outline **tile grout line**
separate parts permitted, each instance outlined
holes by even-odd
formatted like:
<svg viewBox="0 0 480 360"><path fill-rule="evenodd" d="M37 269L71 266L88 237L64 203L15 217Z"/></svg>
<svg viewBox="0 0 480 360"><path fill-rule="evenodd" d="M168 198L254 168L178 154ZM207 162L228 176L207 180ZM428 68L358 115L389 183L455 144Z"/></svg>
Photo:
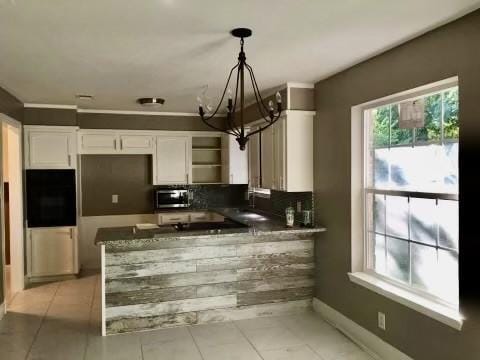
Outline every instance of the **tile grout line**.
<svg viewBox="0 0 480 360"><path fill-rule="evenodd" d="M88 322L88 331L86 335L86 343L84 351L83 359L86 360L87 351L89 343L89 335L91 323L91 319L93 311L93 305L95 300L95 296L97 291L97 287L99 280L97 279L94 284L93 292L92 297L90 304L90 308ZM94 275L97 276L99 275Z"/></svg>
<svg viewBox="0 0 480 360"><path fill-rule="evenodd" d="M191 337L196 347L198 352L199 352L201 359L205 360L204 359L204 357L201 351L199 346L196 341L192 333L191 334L190 327L192 326L187 326L187 330Z"/></svg>
<svg viewBox="0 0 480 360"><path fill-rule="evenodd" d="M239 328L235 321L232 321L234 325L244 337L247 341L252 347L258 355L259 355L260 359L264 359L260 352L250 340L247 335L243 332L241 328Z"/></svg>
<svg viewBox="0 0 480 360"><path fill-rule="evenodd" d="M56 296L60 286L58 283L55 292L52 297L46 310L42 317L40 324L36 332L28 351L25 357L25 359L29 359L28 358L36 341L44 322L50 308L51 307Z"/></svg>

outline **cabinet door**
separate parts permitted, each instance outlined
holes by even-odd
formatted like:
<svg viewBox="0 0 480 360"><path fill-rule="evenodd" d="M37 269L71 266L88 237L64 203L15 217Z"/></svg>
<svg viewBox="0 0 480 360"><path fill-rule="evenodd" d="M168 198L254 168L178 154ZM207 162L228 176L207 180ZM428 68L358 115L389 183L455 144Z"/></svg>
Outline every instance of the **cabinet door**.
<svg viewBox="0 0 480 360"><path fill-rule="evenodd" d="M274 149L274 173L273 188L277 190L286 190L286 184L285 167L286 157L285 153L286 149L285 134L285 118L281 118L273 125L274 143L273 145Z"/></svg>
<svg viewBox="0 0 480 360"><path fill-rule="evenodd" d="M261 132L261 168L262 172L261 187L268 189L274 189L274 137L273 126L270 127Z"/></svg>
<svg viewBox="0 0 480 360"><path fill-rule="evenodd" d="M222 141L226 146L222 146L224 153L222 157L225 157L225 162L222 162L223 168L227 170L224 177L223 182L230 184L248 184L248 149L249 145L247 142L247 147L245 151L240 150L238 143L232 135L226 135L222 137Z"/></svg>
<svg viewBox="0 0 480 360"><path fill-rule="evenodd" d="M61 228L53 228L29 229L30 237L29 236L30 246L30 263L31 276L50 276L57 275L72 274L76 272L76 233L75 228L69 227L63 227Z"/></svg>
<svg viewBox="0 0 480 360"><path fill-rule="evenodd" d="M75 133L71 132L41 131L33 130L31 131L27 131L27 156L26 167L32 169L76 168L76 152Z"/></svg>
<svg viewBox="0 0 480 360"><path fill-rule="evenodd" d="M260 135L256 134L249 138L248 151L249 179L249 183L251 187L260 187L260 143L259 139ZM251 130L253 131L257 129L256 128Z"/></svg>
<svg viewBox="0 0 480 360"><path fill-rule="evenodd" d="M117 134L114 132L100 132L98 133L82 133L80 136L80 152L83 154L117 154Z"/></svg>
<svg viewBox="0 0 480 360"><path fill-rule="evenodd" d="M149 154L153 153L154 149L154 145L153 137L146 135L120 135L119 149L122 153L133 154Z"/></svg>
<svg viewBox="0 0 480 360"><path fill-rule="evenodd" d="M157 180L156 184L184 184L189 183L191 163L190 162L190 153L191 149L190 144L190 138L185 136L170 137L162 136L157 137L156 152L157 168L156 166Z"/></svg>

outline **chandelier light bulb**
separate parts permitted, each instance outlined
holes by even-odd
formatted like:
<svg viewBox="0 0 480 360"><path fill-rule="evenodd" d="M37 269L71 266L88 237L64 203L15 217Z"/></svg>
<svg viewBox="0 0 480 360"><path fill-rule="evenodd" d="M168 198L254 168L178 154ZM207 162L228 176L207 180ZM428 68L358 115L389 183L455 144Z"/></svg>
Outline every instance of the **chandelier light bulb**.
<svg viewBox="0 0 480 360"><path fill-rule="evenodd" d="M278 103L282 103L282 98L280 92L276 92L275 98L276 96L276 102Z"/></svg>
<svg viewBox="0 0 480 360"><path fill-rule="evenodd" d="M272 100L270 100L268 104L269 108L270 111L274 111L274 104Z"/></svg>
<svg viewBox="0 0 480 360"><path fill-rule="evenodd" d="M228 88L227 92L227 96L228 100L232 100L233 98L233 93L231 89L232 88Z"/></svg>

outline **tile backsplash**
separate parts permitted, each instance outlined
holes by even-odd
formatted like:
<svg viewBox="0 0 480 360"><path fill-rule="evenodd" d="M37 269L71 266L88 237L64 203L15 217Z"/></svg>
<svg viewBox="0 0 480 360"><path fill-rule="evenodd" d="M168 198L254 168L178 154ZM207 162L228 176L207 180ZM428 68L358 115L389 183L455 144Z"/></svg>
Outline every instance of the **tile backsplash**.
<svg viewBox="0 0 480 360"><path fill-rule="evenodd" d="M270 198L261 197L250 193L250 196L255 196L255 198L250 200L250 204L256 209L264 211L285 218L285 209L291 205L295 210L295 220L297 223L301 223L303 219L302 212L304 210L313 210L313 192L288 192L271 190ZM299 202L302 211L298 212L297 205Z"/></svg>
<svg viewBox="0 0 480 360"><path fill-rule="evenodd" d="M232 185L224 184L220 185L214 184L209 185L200 185L158 186L154 189L163 188L182 188L190 190L192 194L191 201L191 207L197 209L232 207L248 207L248 202L247 198L248 190L248 185Z"/></svg>

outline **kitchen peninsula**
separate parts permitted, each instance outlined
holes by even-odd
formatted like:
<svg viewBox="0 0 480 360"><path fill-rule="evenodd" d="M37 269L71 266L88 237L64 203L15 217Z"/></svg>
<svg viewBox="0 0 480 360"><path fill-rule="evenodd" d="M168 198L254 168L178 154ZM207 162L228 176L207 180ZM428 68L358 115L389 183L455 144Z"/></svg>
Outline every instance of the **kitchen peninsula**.
<svg viewBox="0 0 480 360"><path fill-rule="evenodd" d="M155 229L139 230L133 227L105 228L99 229L95 241L101 246L102 260L102 331L104 335L158 328L250 318L260 316L284 314L308 309L311 305L314 282L314 241L316 233L323 232L324 228L285 227L283 221L256 212L233 209L222 209L214 212L230 222L237 223L238 227L205 230L198 227L185 230L169 226L161 226Z"/></svg>

